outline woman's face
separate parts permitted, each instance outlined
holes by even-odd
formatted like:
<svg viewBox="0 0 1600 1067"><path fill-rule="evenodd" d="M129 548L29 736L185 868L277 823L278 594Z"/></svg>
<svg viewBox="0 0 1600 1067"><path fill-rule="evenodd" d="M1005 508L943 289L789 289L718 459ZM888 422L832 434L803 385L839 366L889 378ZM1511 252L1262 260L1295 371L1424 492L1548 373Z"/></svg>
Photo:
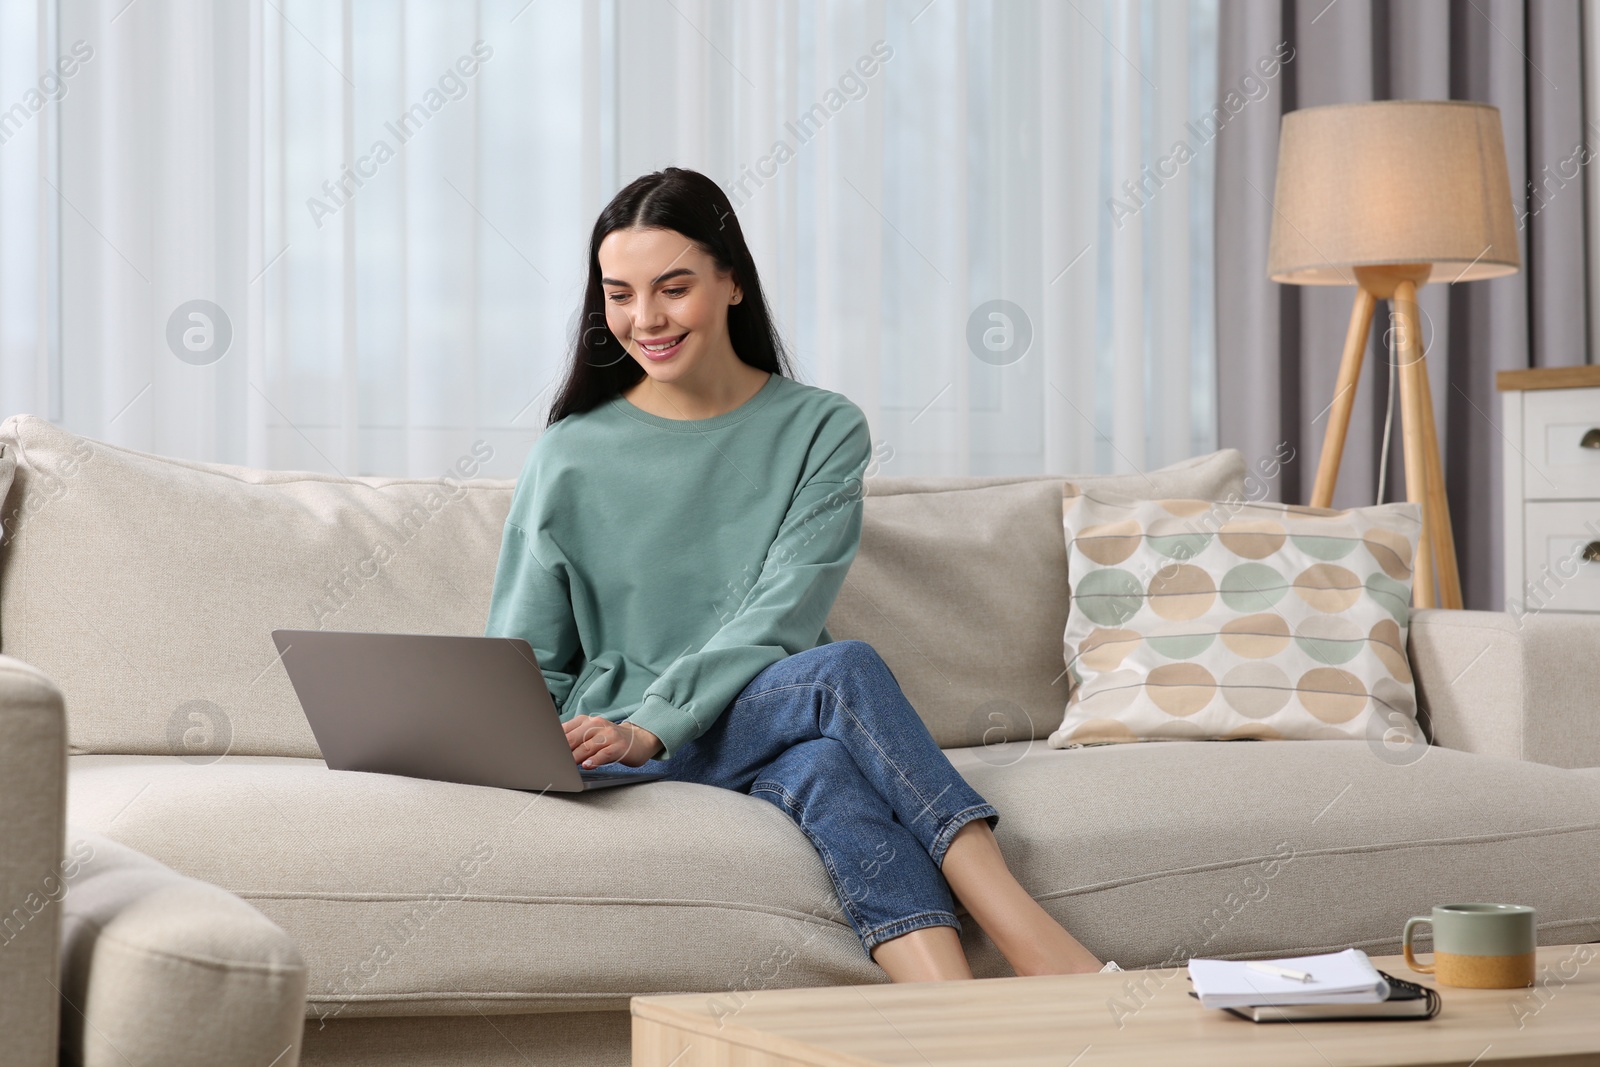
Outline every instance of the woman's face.
<svg viewBox="0 0 1600 1067"><path fill-rule="evenodd" d="M616 229L603 238L598 250L608 327L650 377L668 382L692 373L697 365L733 354L727 337L727 307L743 298L730 272L717 271L715 262L697 244L675 230L653 229Z"/></svg>

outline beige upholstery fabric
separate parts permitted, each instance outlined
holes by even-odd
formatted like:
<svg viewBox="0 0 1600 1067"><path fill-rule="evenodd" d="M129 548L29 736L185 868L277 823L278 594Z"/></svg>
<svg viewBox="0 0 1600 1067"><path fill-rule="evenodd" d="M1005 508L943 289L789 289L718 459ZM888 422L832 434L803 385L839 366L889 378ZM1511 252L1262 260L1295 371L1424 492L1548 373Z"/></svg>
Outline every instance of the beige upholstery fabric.
<svg viewBox="0 0 1600 1067"><path fill-rule="evenodd" d="M1412 613L1411 658L1426 727L1437 744L1458 750L1531 760L1559 767L1600 767L1600 655L1600 616L1433 610Z"/></svg>
<svg viewBox="0 0 1600 1067"><path fill-rule="evenodd" d="M82 859L82 867L64 904L61 990L68 1003L63 1016L62 1063L89 1067L214 1067L219 1064L253 1064L292 1067L297 1063L304 1016L306 969L293 940L255 909L217 887L178 874L154 860L102 836L69 828L69 856Z"/></svg>
<svg viewBox="0 0 1600 1067"><path fill-rule="evenodd" d="M11 657L0 655L0 810L5 816L0 831L0 1044L5 1064L34 1067L55 1063L59 1003L54 988L61 901L71 889L61 867L66 787L66 722L62 694L41 672Z"/></svg>
<svg viewBox="0 0 1600 1067"><path fill-rule="evenodd" d="M309 472L270 471L165 458L80 437L24 414L0 424L0 443L17 451L16 498L29 502L16 536L0 554L0 649L45 671L67 695L74 751L163 753L200 750L320 756L269 634L273 627L482 634L512 480L461 482L477 469L477 457L465 455L453 479L342 478Z"/></svg>
<svg viewBox="0 0 1600 1067"><path fill-rule="evenodd" d="M726 989L752 975L771 974L774 987L885 982L842 916L822 862L802 832L774 806L732 791L666 780L583 795L532 794L327 770L315 761L230 757L199 767L168 757L73 756L71 818L90 827L113 827L120 841L242 896L293 936L307 959L311 1018L623 1009L634 993ZM1546 938L1577 937L1600 919L1590 882L1600 858L1600 775L1430 748L1405 765L1391 762L1364 741L1210 742L1056 750L1039 741L949 751L965 778L1002 813L995 833L1020 881L1093 950L1131 967L1158 963L1179 948L1216 955L1354 946L1390 951L1404 919L1445 897L1526 901L1538 907ZM1263 863L1283 852L1294 851L1264 897L1205 937L1196 933L1232 893L1257 893ZM969 925L967 941L980 977L1009 973L990 945Z"/></svg>
<svg viewBox="0 0 1600 1067"><path fill-rule="evenodd" d="M1541 945L1600 939L1600 905L1591 874L1600 857L1600 771L1575 771L1424 746L1408 763L1393 762L1365 741L1256 742L1214 741L1057 750L1039 742L949 752L953 765L1003 813L995 832L1022 884L1096 953L1138 966L1156 965L1174 957L1312 953L1354 946L1373 954L1398 953L1402 922L1444 898L1527 902L1538 908ZM987 948L979 955L987 973L999 963Z"/></svg>
<svg viewBox="0 0 1600 1067"><path fill-rule="evenodd" d="M16 540L0 553L0 649L42 668L68 695L71 743L75 752L321 756L269 636L274 627L482 634L513 480L459 481L477 471L476 456L464 456L449 483L436 479L351 478L200 463L161 457L79 437L26 414L0 424L0 443L18 453L16 500L33 501ZM1000 478L963 491L940 479L869 486L862 548L828 625L835 639L871 636L943 745L971 743L985 735L992 710L1029 707L1060 672L1033 655L1066 608L1057 504L1051 521L1043 504L1061 478ZM1092 479L1137 494L1217 496L1244 488L1241 454L1225 451L1145 475Z"/></svg>
<svg viewBox="0 0 1600 1067"><path fill-rule="evenodd" d="M1059 725L1068 693L1059 644L1068 613L1067 559L1061 524L1061 477L979 479L883 478L868 481L861 546L826 624L834 639L861 639L878 650L939 744L948 747L1046 736ZM1145 474L1079 478L1080 483L1138 497L1180 494L1218 501L1244 492L1245 466L1241 453L1226 450Z"/></svg>
<svg viewBox="0 0 1600 1067"><path fill-rule="evenodd" d="M236 892L293 935L310 967L310 1016L335 1020L368 1014L470 1014L469 998L485 1013L626 1008L626 997L639 991L683 989L758 967L776 945L808 943L804 957L785 966L786 984L815 985L883 980L842 914L824 866L804 833L781 810L760 799L713 787L666 781L579 794L536 794L372 774L328 771L319 761L232 756L204 766L169 757L73 756L72 816L88 826L114 829L118 839L185 872ZM196 824L208 831L197 845Z"/></svg>

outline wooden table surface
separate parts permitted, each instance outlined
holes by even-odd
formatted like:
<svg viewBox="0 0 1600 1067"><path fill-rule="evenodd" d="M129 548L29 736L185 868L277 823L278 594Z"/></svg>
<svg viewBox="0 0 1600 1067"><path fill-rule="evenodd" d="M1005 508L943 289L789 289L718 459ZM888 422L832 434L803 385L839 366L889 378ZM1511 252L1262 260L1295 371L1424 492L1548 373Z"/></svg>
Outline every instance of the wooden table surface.
<svg viewBox="0 0 1600 1067"><path fill-rule="evenodd" d="M1197 1004L1184 967L1121 973L650 996L632 999L634 1067L787 1067L792 1064L819 1067L1091 1067L1179 1063L1193 1067L1353 1067L1357 1065L1600 1065L1600 944L1541 948L1535 986L1519 990L1472 990L1440 987L1443 1009L1433 1020L1256 1024ZM1396 957L1374 957L1374 964L1397 977L1432 984Z"/></svg>

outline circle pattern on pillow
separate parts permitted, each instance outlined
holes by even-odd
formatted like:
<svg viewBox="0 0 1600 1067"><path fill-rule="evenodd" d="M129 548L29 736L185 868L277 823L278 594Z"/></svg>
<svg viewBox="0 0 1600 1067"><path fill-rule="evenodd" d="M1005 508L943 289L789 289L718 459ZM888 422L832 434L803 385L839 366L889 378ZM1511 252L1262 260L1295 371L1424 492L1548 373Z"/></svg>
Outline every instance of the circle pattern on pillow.
<svg viewBox="0 0 1600 1067"><path fill-rule="evenodd" d="M1064 484L1063 519L1072 594L1064 643L1072 687L1061 726L1048 738L1051 746L1140 740L1365 738L1372 718L1392 723L1395 712L1416 721L1415 687L1406 652L1412 570L1420 524L1419 505L1403 503L1340 511L1266 502L1149 501L1115 496Z"/></svg>
<svg viewBox="0 0 1600 1067"><path fill-rule="evenodd" d="M1290 587L1281 574L1265 563L1242 563L1229 569L1223 574L1220 584L1224 605L1235 611L1258 612L1273 608Z"/></svg>
<svg viewBox="0 0 1600 1067"><path fill-rule="evenodd" d="M1290 635L1289 626L1282 616L1267 612L1252 614L1225 622L1221 628L1222 639L1228 650L1241 657L1255 659L1275 656L1288 646Z"/></svg>
<svg viewBox="0 0 1600 1067"><path fill-rule="evenodd" d="M1271 556L1281 548L1287 537L1287 532L1281 522L1273 520L1240 520L1234 519L1221 526L1220 537L1229 551L1243 559L1258 560Z"/></svg>
<svg viewBox="0 0 1600 1067"><path fill-rule="evenodd" d="M1074 603L1080 604L1084 615L1098 625L1119 627L1143 607L1144 589L1138 578L1130 571L1110 567L1088 572L1072 592Z"/></svg>
<svg viewBox="0 0 1600 1067"><path fill-rule="evenodd" d="M1221 678L1224 697L1233 710L1251 720L1265 719L1277 713L1286 706L1295 686L1282 669L1271 662L1243 662L1231 669Z"/></svg>
<svg viewBox="0 0 1600 1067"><path fill-rule="evenodd" d="M1123 660L1144 638L1135 631L1096 627L1078 644L1079 657L1084 665L1096 671L1106 671L1115 670Z"/></svg>
<svg viewBox="0 0 1600 1067"><path fill-rule="evenodd" d="M1152 577L1144 590L1148 596L1151 609L1158 615L1168 620L1191 620L1202 616L1216 599L1216 586L1210 575L1200 567L1184 564L1170 564Z"/></svg>

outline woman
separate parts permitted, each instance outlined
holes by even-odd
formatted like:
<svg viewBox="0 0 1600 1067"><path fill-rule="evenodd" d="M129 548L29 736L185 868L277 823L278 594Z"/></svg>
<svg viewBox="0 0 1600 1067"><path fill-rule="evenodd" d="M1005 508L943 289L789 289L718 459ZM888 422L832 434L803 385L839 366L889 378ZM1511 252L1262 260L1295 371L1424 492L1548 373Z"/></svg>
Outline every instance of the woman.
<svg viewBox="0 0 1600 1067"><path fill-rule="evenodd" d="M870 433L861 410L843 396L793 380L739 225L724 191L700 172L670 167L631 182L604 208L591 234L584 308L567 377L521 473L504 532L486 633L527 638L538 657L576 762L625 774L633 767L746 793L775 804L799 824L817 849L863 947L894 981L970 978L951 891L1021 975L1094 971L1101 963L1040 908L1009 872L991 830L1000 815L955 772L871 645L834 640L823 625L858 548Z"/></svg>

